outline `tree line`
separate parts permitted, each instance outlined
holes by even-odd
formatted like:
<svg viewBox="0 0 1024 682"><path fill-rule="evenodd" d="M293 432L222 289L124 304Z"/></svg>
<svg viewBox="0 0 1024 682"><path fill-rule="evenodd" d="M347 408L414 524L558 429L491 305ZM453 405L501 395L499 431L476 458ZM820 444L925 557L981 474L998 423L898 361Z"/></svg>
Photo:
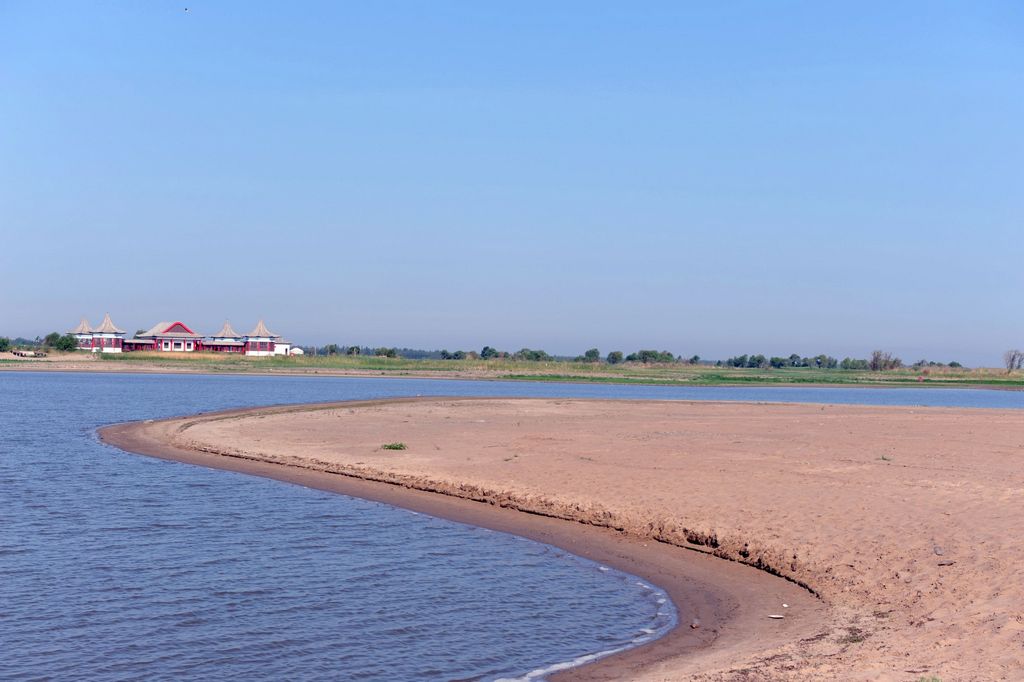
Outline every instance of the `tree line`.
<svg viewBox="0 0 1024 682"><path fill-rule="evenodd" d="M875 349L867 359L846 357L841 361L831 356L824 354L811 357L803 357L794 353L787 357L767 357L762 354L736 356L715 364L719 366L726 366L752 368L807 368L830 369L884 371L898 369L905 366L902 360L889 352ZM914 369L930 367L942 367L961 368L962 364L956 361L945 363L922 359L909 366Z"/></svg>
<svg viewBox="0 0 1024 682"><path fill-rule="evenodd" d="M808 367L834 369L841 366L840 361L833 357L823 354L812 357L802 357L798 354L792 354L787 357L773 356L769 358L762 354L744 355L729 358L725 361L715 364L736 367L759 368ZM858 361L846 357L843 362L847 364L842 369L855 369L851 366Z"/></svg>
<svg viewBox="0 0 1024 682"><path fill-rule="evenodd" d="M331 343L321 347L311 347L306 351L318 355L334 356L338 355L384 357L393 358L404 357L396 347L378 347L374 348L356 345L348 346L335 344Z"/></svg>
<svg viewBox="0 0 1024 682"><path fill-rule="evenodd" d="M21 337L17 338L12 341L9 337L0 337L0 352L6 352L18 347L37 348L68 352L76 350L78 346L77 339L72 334L66 334L62 335L57 332L52 332L44 337L37 337L33 340L26 339Z"/></svg>
<svg viewBox="0 0 1024 682"><path fill-rule="evenodd" d="M868 358L845 357L841 360L826 354L805 357L795 353L785 356L767 356L763 354L745 354L713 362L704 360L696 354L687 358L666 350L642 349L627 354L617 350L603 355L598 348L591 348L574 357L552 355L541 349L523 348L515 352L505 351L486 345L480 350L426 350L390 347L374 347L355 345L329 344L321 347L306 347L307 352L319 355L371 356L393 358L451 360L486 360L503 359L533 362L548 362L569 361L585 363L617 365L623 363L656 364L703 364L707 366L768 369L799 368L884 371L898 369L906 366L900 358L889 352L875 349ZM1024 366L1024 351L1008 351L1005 358L1009 372ZM915 369L938 367L961 368L961 363L954 361L946 363L922 359L909 366Z"/></svg>

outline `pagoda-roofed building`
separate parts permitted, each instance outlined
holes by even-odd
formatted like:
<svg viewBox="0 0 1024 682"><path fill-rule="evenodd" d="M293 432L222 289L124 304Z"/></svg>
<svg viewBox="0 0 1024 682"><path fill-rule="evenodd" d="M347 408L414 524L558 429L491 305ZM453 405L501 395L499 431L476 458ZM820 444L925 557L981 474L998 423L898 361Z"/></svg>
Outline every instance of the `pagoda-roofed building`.
<svg viewBox="0 0 1024 682"><path fill-rule="evenodd" d="M301 354L301 349L293 348L291 342L283 340L280 335L269 330L263 320L259 320L255 328L245 335L239 334L227 320L217 333L207 338L180 321L158 323L145 332L140 332L133 338L126 338L126 332L114 325L107 313L98 327L92 327L84 316L78 325L67 333L74 336L79 349L94 352L118 353L132 351L184 352L208 351L263 356Z"/></svg>
<svg viewBox="0 0 1024 682"><path fill-rule="evenodd" d="M126 332L114 325L108 312L104 317L102 323L97 327L91 330L91 352L120 353L123 349L123 343L125 339Z"/></svg>
<svg viewBox="0 0 1024 682"><path fill-rule="evenodd" d="M241 353L245 352L246 344L244 337L235 331L228 321L225 321L224 326L215 334L211 338L211 340L204 342L204 350L233 353Z"/></svg>
<svg viewBox="0 0 1024 682"><path fill-rule="evenodd" d="M268 329L261 318L255 328L248 333L244 338L245 344L245 354L248 356L270 356L275 355L275 347L277 342L281 337Z"/></svg>
<svg viewBox="0 0 1024 682"><path fill-rule="evenodd" d="M83 317L78 325L67 333L74 336L79 350L92 350L92 340L93 336L92 329L86 318Z"/></svg>
<svg viewBox="0 0 1024 682"><path fill-rule="evenodd" d="M203 336L197 333L180 321L160 322L145 332L137 335L130 342L139 349L154 350L164 352L193 352L203 349Z"/></svg>

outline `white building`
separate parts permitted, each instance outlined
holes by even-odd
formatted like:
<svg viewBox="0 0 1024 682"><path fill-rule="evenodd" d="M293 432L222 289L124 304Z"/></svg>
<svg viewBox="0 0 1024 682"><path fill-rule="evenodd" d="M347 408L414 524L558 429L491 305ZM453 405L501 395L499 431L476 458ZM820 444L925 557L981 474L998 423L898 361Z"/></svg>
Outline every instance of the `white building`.
<svg viewBox="0 0 1024 682"><path fill-rule="evenodd" d="M76 338L78 349L91 351L93 348L92 342L93 336L93 330L85 317L83 317L78 326L68 332Z"/></svg>
<svg viewBox="0 0 1024 682"><path fill-rule="evenodd" d="M281 337L268 329L262 319L257 322L256 327L245 336L245 354L248 356L271 356L275 355L276 344Z"/></svg>
<svg viewBox="0 0 1024 682"><path fill-rule="evenodd" d="M204 344L204 349L218 352L241 353L245 351L246 347L244 337L235 331L227 320L222 327L212 338L213 339Z"/></svg>
<svg viewBox="0 0 1024 682"><path fill-rule="evenodd" d="M112 321L108 312L104 317L103 321L100 326L91 331L92 343L92 352L115 353L121 353L123 349L123 345L126 334L124 330L117 328Z"/></svg>

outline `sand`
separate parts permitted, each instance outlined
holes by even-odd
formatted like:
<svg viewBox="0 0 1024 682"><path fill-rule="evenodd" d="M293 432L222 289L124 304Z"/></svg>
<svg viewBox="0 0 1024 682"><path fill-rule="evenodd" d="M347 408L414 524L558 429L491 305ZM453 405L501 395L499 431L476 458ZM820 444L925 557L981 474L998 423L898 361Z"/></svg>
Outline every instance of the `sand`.
<svg viewBox="0 0 1024 682"><path fill-rule="evenodd" d="M432 512L536 537L644 576L668 590L682 611L681 627L655 644L573 671L568 677L587 679L928 679L1022 679L1024 670L1024 549L1018 535L1024 526L1024 415L1016 411L815 405L519 399L424 399L252 410L119 427L103 432L104 439L135 451L318 485L371 486L360 494L404 505L441 505ZM383 450L382 443L405 442L407 450Z"/></svg>

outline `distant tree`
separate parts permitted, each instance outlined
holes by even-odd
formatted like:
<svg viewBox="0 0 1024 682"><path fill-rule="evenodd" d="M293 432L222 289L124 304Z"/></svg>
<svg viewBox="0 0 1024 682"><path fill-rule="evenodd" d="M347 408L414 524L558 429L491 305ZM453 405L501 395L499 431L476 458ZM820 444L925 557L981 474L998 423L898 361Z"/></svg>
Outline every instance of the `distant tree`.
<svg viewBox="0 0 1024 682"><path fill-rule="evenodd" d="M333 343L326 345L323 349L323 353L326 355L331 356L340 354L341 350L337 344Z"/></svg>
<svg viewBox="0 0 1024 682"><path fill-rule="evenodd" d="M789 356L788 361L789 366L794 367L800 367L804 365L800 356L794 353Z"/></svg>
<svg viewBox="0 0 1024 682"><path fill-rule="evenodd" d="M397 349L395 348L379 347L374 350L374 355L377 357L382 357L393 358L397 357Z"/></svg>
<svg viewBox="0 0 1024 682"><path fill-rule="evenodd" d="M134 334L134 337L138 337L146 333L149 330L141 329L137 329Z"/></svg>
<svg viewBox="0 0 1024 682"><path fill-rule="evenodd" d="M442 360L448 360L452 359L452 354L446 349L444 349L440 351L440 356Z"/></svg>
<svg viewBox="0 0 1024 682"><path fill-rule="evenodd" d="M747 367L752 368L762 368L767 366L768 361L764 355L760 354L752 356L748 359Z"/></svg>
<svg viewBox="0 0 1024 682"><path fill-rule="evenodd" d="M896 369L902 366L902 362L899 358L894 356L890 353L879 350L874 350L868 364L871 371L882 371Z"/></svg>
<svg viewBox="0 0 1024 682"><path fill-rule="evenodd" d="M822 354L815 357L814 361L817 367L821 368L834 369L838 367L838 361L836 358Z"/></svg>
<svg viewBox="0 0 1024 682"><path fill-rule="evenodd" d="M695 354L689 358L688 363L691 365L695 365L699 364L701 359L700 356Z"/></svg>
<svg viewBox="0 0 1024 682"><path fill-rule="evenodd" d="M56 350L66 352L70 352L76 350L78 345L76 337L71 334L66 334L59 337L51 346Z"/></svg>
<svg viewBox="0 0 1024 682"><path fill-rule="evenodd" d="M595 363L600 361L600 353L599 349L595 348L591 348L586 351L583 356L584 361L588 362Z"/></svg>
<svg viewBox="0 0 1024 682"><path fill-rule="evenodd" d="M609 364L618 364L623 362L623 353L620 351L613 351L609 352L606 359Z"/></svg>
<svg viewBox="0 0 1024 682"><path fill-rule="evenodd" d="M53 348L62 336L57 332L51 332L44 337L43 341L43 345L47 347Z"/></svg>
<svg viewBox="0 0 1024 682"><path fill-rule="evenodd" d="M346 355L355 356L361 354L360 346L355 345L347 347L345 351Z"/></svg>
<svg viewBox="0 0 1024 682"><path fill-rule="evenodd" d="M848 370L865 370L869 369L869 364L868 360L851 358L847 357L839 365L841 369Z"/></svg>
<svg viewBox="0 0 1024 682"><path fill-rule="evenodd" d="M488 346L484 346L480 353L480 358L486 360L498 357L499 353L497 350L492 347Z"/></svg>
<svg viewBox="0 0 1024 682"><path fill-rule="evenodd" d="M464 360L467 356L466 351L458 350L451 354L451 359L456 360Z"/></svg>
<svg viewBox="0 0 1024 682"><path fill-rule="evenodd" d="M780 368L784 367L788 365L788 359L776 356L774 356L769 359L769 365L773 368Z"/></svg>
<svg viewBox="0 0 1024 682"><path fill-rule="evenodd" d="M624 359L628 362L640 362L645 364L656 363L672 363L676 362L676 358L671 352L665 351L658 351L650 349L643 349L629 355Z"/></svg>
<svg viewBox="0 0 1024 682"><path fill-rule="evenodd" d="M534 350L527 348L523 348L513 355L517 359L531 361L549 361L553 358L543 350Z"/></svg>
<svg viewBox="0 0 1024 682"><path fill-rule="evenodd" d="M947 364L951 368L962 368L963 366L962 364L956 361L952 361Z"/></svg>
<svg viewBox="0 0 1024 682"><path fill-rule="evenodd" d="M0 352L6 352L10 350L11 346L11 342L10 338L6 337L0 337Z"/></svg>
<svg viewBox="0 0 1024 682"><path fill-rule="evenodd" d="M1007 373L1011 373L1012 371L1021 369L1024 365L1024 351L1012 349L1005 352L1003 358Z"/></svg>

